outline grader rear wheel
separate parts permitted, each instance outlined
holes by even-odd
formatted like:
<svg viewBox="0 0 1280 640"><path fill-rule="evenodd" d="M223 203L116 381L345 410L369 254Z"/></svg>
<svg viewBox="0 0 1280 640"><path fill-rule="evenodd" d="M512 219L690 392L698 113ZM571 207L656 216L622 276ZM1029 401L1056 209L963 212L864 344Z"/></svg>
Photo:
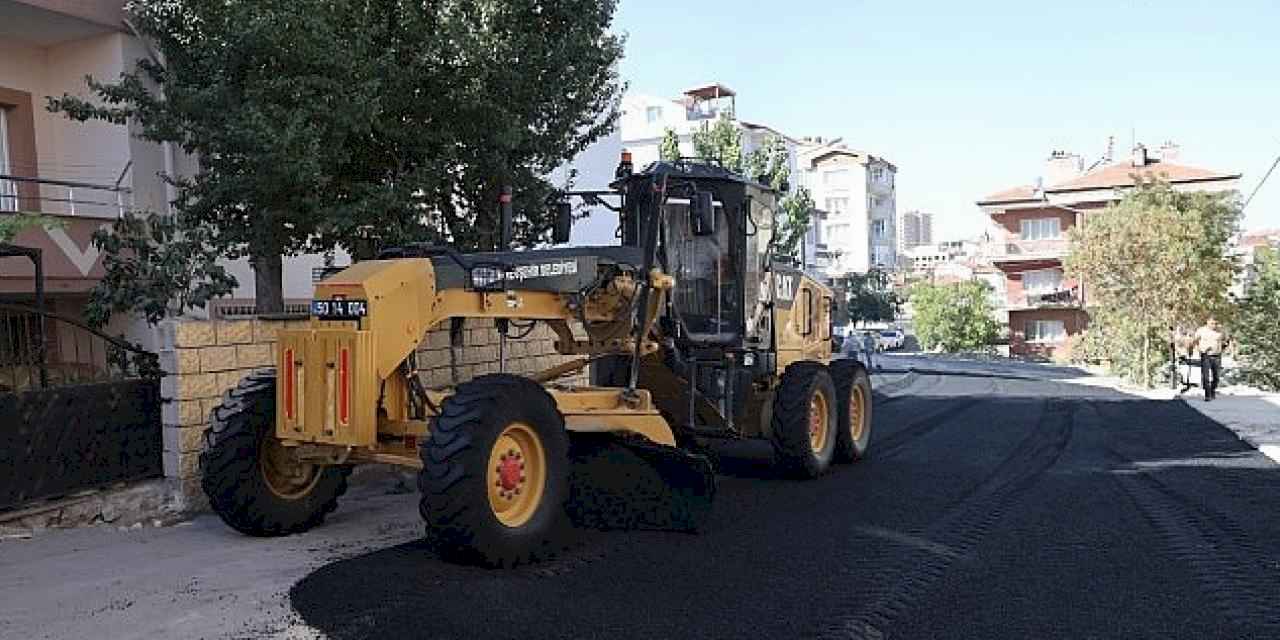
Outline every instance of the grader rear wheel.
<svg viewBox="0 0 1280 640"><path fill-rule="evenodd" d="M550 556L557 551L560 535L568 523L563 504L568 494L568 434L554 400L539 384L518 376L497 374L483 376L459 386L455 394L446 399L428 437L419 450L425 466L419 476L420 512L427 525L428 538L445 553L478 560L492 566L509 566Z"/></svg>
<svg viewBox="0 0 1280 640"><path fill-rule="evenodd" d="M825 471L832 461L836 442L836 391L826 367L815 362L798 362L785 369L774 399L771 440L778 465L789 475L806 478L816 477Z"/></svg>
<svg viewBox="0 0 1280 640"><path fill-rule="evenodd" d="M321 466L300 462L288 447L281 446L275 437L275 372L260 372L247 377L227 393L221 405L211 413L209 428L204 432L205 450L201 455L202 486L214 511L229 525L242 533L258 536L278 536L304 531L321 523L327 514L337 508L337 498L345 492L351 468L347 466Z"/></svg>
<svg viewBox="0 0 1280 640"><path fill-rule="evenodd" d="M843 463L855 462L865 457L870 443L872 412L872 390L869 376L865 369L859 362L851 360L840 360L832 363L830 368L836 390L838 414L835 461Z"/></svg>

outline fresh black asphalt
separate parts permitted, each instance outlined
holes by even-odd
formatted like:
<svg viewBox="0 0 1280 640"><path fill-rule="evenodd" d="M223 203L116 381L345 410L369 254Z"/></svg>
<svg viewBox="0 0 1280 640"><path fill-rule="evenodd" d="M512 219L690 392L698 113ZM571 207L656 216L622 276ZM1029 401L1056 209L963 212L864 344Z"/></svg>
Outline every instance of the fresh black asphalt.
<svg viewBox="0 0 1280 640"><path fill-rule="evenodd" d="M1052 381L928 373L893 399L877 398L870 458L808 482L776 479L768 467L768 449L749 443L721 448L719 491L710 524L699 534L639 531L587 533L558 559L511 570L492 570L446 562L415 542L333 562L303 578L290 591L292 606L304 622L334 638L1089 638L1280 638L1280 467L1180 402L1151 401Z"/></svg>

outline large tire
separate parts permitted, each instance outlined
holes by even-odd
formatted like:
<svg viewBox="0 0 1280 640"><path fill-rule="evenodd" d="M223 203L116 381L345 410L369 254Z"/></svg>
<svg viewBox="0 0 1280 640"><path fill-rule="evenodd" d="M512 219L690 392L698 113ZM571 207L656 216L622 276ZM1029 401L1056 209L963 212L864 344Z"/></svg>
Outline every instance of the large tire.
<svg viewBox="0 0 1280 640"><path fill-rule="evenodd" d="M864 366L856 360L847 359L831 362L830 370L836 390L837 406L836 441L834 460L841 463L852 463L865 457L870 441L872 414L872 389L869 376Z"/></svg>
<svg viewBox="0 0 1280 640"><path fill-rule="evenodd" d="M427 525L427 538L446 554L494 566L509 566L546 558L558 551L568 520L564 509L569 487L569 438L554 400L543 387L524 377L493 373L460 385L456 393L445 400L428 439L419 447L424 466L419 476L420 512Z"/></svg>
<svg viewBox="0 0 1280 640"><path fill-rule="evenodd" d="M327 514L336 509L338 497L346 491L350 466L291 465L287 451L275 442L276 400L276 376L274 371L263 371L248 376L226 394L221 405L211 412L209 426L204 433L205 450L201 453L202 487L213 509L229 526L245 534L257 536L279 536L305 531L321 523Z"/></svg>
<svg viewBox="0 0 1280 640"><path fill-rule="evenodd" d="M791 365L784 372L773 402L771 438L776 462L784 473L793 477L812 478L822 474L829 466L833 458L836 440L834 427L837 420L835 387L826 367L814 362L799 362Z"/></svg>

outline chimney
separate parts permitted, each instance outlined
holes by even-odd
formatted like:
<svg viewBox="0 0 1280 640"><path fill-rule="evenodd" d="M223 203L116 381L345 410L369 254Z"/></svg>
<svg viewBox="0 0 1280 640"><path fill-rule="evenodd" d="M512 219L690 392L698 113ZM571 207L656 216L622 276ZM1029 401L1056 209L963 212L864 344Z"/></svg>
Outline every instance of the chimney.
<svg viewBox="0 0 1280 640"><path fill-rule="evenodd" d="M1160 162L1179 162L1181 146L1172 141L1165 141L1160 148Z"/></svg>
<svg viewBox="0 0 1280 640"><path fill-rule="evenodd" d="M1054 150L1046 162L1043 183L1052 186L1075 178L1083 173L1083 158L1076 154L1065 151Z"/></svg>
<svg viewBox="0 0 1280 640"><path fill-rule="evenodd" d="M1147 148L1139 142L1132 150L1132 158L1131 162L1133 167L1142 167L1148 164Z"/></svg>

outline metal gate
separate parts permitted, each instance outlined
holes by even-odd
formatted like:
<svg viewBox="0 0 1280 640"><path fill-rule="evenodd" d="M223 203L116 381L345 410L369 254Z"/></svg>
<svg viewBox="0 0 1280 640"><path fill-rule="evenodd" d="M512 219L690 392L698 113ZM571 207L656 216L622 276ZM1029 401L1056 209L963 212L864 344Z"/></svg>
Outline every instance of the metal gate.
<svg viewBox="0 0 1280 640"><path fill-rule="evenodd" d="M37 275L37 303L33 305L0 303L0 510L115 482L162 476L162 443L158 360L155 355L93 329L76 320L45 311L40 279ZM32 259L39 265L38 252Z"/></svg>

